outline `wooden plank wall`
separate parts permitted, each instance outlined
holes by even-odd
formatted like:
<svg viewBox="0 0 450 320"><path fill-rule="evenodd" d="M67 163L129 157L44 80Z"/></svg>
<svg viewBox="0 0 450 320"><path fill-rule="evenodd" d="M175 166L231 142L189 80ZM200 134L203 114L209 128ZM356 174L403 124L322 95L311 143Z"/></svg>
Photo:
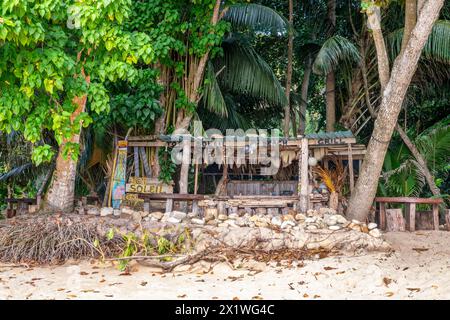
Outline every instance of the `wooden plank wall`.
<svg viewBox="0 0 450 320"><path fill-rule="evenodd" d="M239 181L236 180L227 182L227 196L244 195L283 195L282 192L290 192L290 194L296 195L297 191L297 187L298 181Z"/></svg>

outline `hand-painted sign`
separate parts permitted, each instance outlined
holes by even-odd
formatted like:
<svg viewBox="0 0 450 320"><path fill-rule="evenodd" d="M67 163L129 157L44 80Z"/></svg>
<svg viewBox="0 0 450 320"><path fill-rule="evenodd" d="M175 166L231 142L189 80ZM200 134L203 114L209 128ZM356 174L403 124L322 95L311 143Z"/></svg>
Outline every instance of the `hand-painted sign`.
<svg viewBox="0 0 450 320"><path fill-rule="evenodd" d="M142 178L134 177L130 177L129 181L126 185L126 192L131 192L147 194L158 193L173 193L173 186L169 184L162 183L157 179Z"/></svg>
<svg viewBox="0 0 450 320"><path fill-rule="evenodd" d="M120 206L122 199L125 194L126 173L127 151L127 141L118 141L118 148L116 166L114 169L113 176L112 192L111 197L112 207L116 209L120 208Z"/></svg>

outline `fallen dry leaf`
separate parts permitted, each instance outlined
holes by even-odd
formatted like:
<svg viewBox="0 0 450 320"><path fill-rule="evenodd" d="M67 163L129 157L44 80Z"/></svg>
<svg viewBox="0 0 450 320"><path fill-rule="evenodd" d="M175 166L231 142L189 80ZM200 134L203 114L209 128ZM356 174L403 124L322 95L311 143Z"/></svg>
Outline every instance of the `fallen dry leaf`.
<svg viewBox="0 0 450 320"><path fill-rule="evenodd" d="M392 281L392 279L385 277L383 279L383 283L384 283L387 288Z"/></svg>
<svg viewBox="0 0 450 320"><path fill-rule="evenodd" d="M142 286L146 286L147 284L148 283L144 281L139 284Z"/></svg>
<svg viewBox="0 0 450 320"><path fill-rule="evenodd" d="M240 298L238 297L233 297L232 301L233 300L240 300Z"/></svg>
<svg viewBox="0 0 450 320"><path fill-rule="evenodd" d="M336 270L337 268L326 266L325 265L324 270L328 271L331 270Z"/></svg>
<svg viewBox="0 0 450 320"><path fill-rule="evenodd" d="M391 297L395 294L392 292L387 292L384 294L388 297Z"/></svg>
<svg viewBox="0 0 450 320"><path fill-rule="evenodd" d="M179 295L176 297L180 298L184 298L188 295L184 294L181 294L183 295Z"/></svg>
<svg viewBox="0 0 450 320"><path fill-rule="evenodd" d="M263 297L259 295L252 297L252 300L263 300Z"/></svg>
<svg viewBox="0 0 450 320"><path fill-rule="evenodd" d="M81 270L80 275L84 276L89 274L89 273L82 271Z"/></svg>
<svg viewBox="0 0 450 320"><path fill-rule="evenodd" d="M309 296L306 292L303 296L304 298L308 298Z"/></svg>
<svg viewBox="0 0 450 320"><path fill-rule="evenodd" d="M422 289L418 288L407 288L407 290L415 292L418 292Z"/></svg>
<svg viewBox="0 0 450 320"><path fill-rule="evenodd" d="M428 248L413 248L411 249L417 252L422 252L427 251L430 249Z"/></svg>

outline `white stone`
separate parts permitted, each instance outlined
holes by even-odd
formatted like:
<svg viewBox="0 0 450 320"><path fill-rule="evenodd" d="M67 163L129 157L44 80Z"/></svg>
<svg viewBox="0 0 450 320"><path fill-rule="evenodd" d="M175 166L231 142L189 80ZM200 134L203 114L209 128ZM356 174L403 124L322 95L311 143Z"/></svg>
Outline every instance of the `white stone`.
<svg viewBox="0 0 450 320"><path fill-rule="evenodd" d="M337 217L334 215L332 215L325 219L325 223L329 226L333 226L337 224Z"/></svg>
<svg viewBox="0 0 450 320"><path fill-rule="evenodd" d="M163 219L162 218L164 215L164 213L160 212L153 212L152 211L151 216L157 220Z"/></svg>
<svg viewBox="0 0 450 320"><path fill-rule="evenodd" d="M166 221L170 223L177 224L178 224L182 221L181 220L176 218L177 217L168 217Z"/></svg>
<svg viewBox="0 0 450 320"><path fill-rule="evenodd" d="M296 220L299 221L303 221L307 218L306 217L304 214L300 213L298 213L295 217Z"/></svg>
<svg viewBox="0 0 450 320"><path fill-rule="evenodd" d="M281 218L282 217L276 216L271 219L271 224L277 226L281 227L281 226L283 222Z"/></svg>
<svg viewBox="0 0 450 320"><path fill-rule="evenodd" d="M355 219L354 218L351 222L354 224L358 224L357 225L361 224L361 222Z"/></svg>
<svg viewBox="0 0 450 320"><path fill-rule="evenodd" d="M99 215L100 213L99 209L96 207L89 207L87 210L87 214L90 215Z"/></svg>
<svg viewBox="0 0 450 320"><path fill-rule="evenodd" d="M228 219L228 216L224 214L219 214L218 216L218 220L224 221Z"/></svg>
<svg viewBox="0 0 450 320"><path fill-rule="evenodd" d="M295 222L294 222L290 220L286 220L288 221L284 221L281 225L281 228L284 229L290 227L294 227L296 226Z"/></svg>
<svg viewBox="0 0 450 320"><path fill-rule="evenodd" d="M382 234L379 229L373 229L369 231L369 235L370 235L376 238L380 238L382 235Z"/></svg>
<svg viewBox="0 0 450 320"><path fill-rule="evenodd" d="M191 221L194 224L203 225L205 224L205 220L203 219L196 218L192 218Z"/></svg>
<svg viewBox="0 0 450 320"><path fill-rule="evenodd" d="M318 212L316 210L310 209L307 211L307 216L310 217L312 217L318 215Z"/></svg>
<svg viewBox="0 0 450 320"><path fill-rule="evenodd" d="M105 216L112 215L114 210L112 207L102 207L100 211L100 216Z"/></svg>
<svg viewBox="0 0 450 320"><path fill-rule="evenodd" d="M235 220L236 225L241 226L239 227L243 227L247 225L248 221L244 218L239 218Z"/></svg>
<svg viewBox="0 0 450 320"><path fill-rule="evenodd" d="M368 225L368 229L371 230L376 229L377 228L377 224L375 223L369 223Z"/></svg>
<svg viewBox="0 0 450 320"><path fill-rule="evenodd" d="M140 213L141 212L133 211L131 215L133 220L133 221L138 222L142 219L142 217Z"/></svg>
<svg viewBox="0 0 450 320"><path fill-rule="evenodd" d="M227 220L223 222L225 223L232 227L239 227L236 225L236 221L231 219Z"/></svg>
<svg viewBox="0 0 450 320"><path fill-rule="evenodd" d="M330 230L334 230L332 231L340 230L341 228L341 226L337 225L332 225L327 228Z"/></svg>
<svg viewBox="0 0 450 320"><path fill-rule="evenodd" d="M239 218L239 215L237 213L233 213L228 215L228 219L235 219Z"/></svg>
<svg viewBox="0 0 450 320"><path fill-rule="evenodd" d="M319 214L322 216L326 214L332 215L336 215L336 210L330 208L324 207L323 207L319 209Z"/></svg>
<svg viewBox="0 0 450 320"><path fill-rule="evenodd" d="M346 224L348 221L347 220L344 216L340 215L336 215L337 221L337 223L342 224Z"/></svg>
<svg viewBox="0 0 450 320"><path fill-rule="evenodd" d="M305 219L305 223L309 224L307 223L313 223L317 220L315 218L311 217Z"/></svg>
<svg viewBox="0 0 450 320"><path fill-rule="evenodd" d="M121 214L121 210L119 209L114 209L113 211L113 215L116 216L120 216Z"/></svg>
<svg viewBox="0 0 450 320"><path fill-rule="evenodd" d="M136 212L132 209L128 207L123 207L121 210L122 213L125 214L133 215L134 212Z"/></svg>
<svg viewBox="0 0 450 320"><path fill-rule="evenodd" d="M170 215L170 216L179 220L182 220L186 218L187 217L187 213L179 211L172 211Z"/></svg>
<svg viewBox="0 0 450 320"><path fill-rule="evenodd" d="M315 225L308 225L306 228L306 230L316 230L319 228Z"/></svg>

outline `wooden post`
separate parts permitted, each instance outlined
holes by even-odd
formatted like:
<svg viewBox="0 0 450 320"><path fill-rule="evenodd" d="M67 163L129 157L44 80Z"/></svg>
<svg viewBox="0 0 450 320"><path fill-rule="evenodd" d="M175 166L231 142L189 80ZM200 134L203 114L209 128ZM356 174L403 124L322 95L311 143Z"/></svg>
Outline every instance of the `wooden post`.
<svg viewBox="0 0 450 320"><path fill-rule="evenodd" d="M134 173L136 178L140 176L139 169L139 151L138 147L133 147L134 163Z"/></svg>
<svg viewBox="0 0 450 320"><path fill-rule="evenodd" d="M168 212L172 212L173 208L173 199L167 199L166 202L166 210L164 211Z"/></svg>
<svg viewBox="0 0 450 320"><path fill-rule="evenodd" d="M433 218L434 230L439 231L439 208L438 204L433 204L432 207Z"/></svg>
<svg viewBox="0 0 450 320"><path fill-rule="evenodd" d="M349 170L350 188L350 192L353 193L354 185L354 173L353 162L352 147L350 143L348 145L348 160Z"/></svg>
<svg viewBox="0 0 450 320"><path fill-rule="evenodd" d="M445 211L445 215L446 225L447 231L450 231L450 209L446 209Z"/></svg>
<svg viewBox="0 0 450 320"><path fill-rule="evenodd" d="M379 221L381 230L386 230L386 205L384 202L380 202L379 205Z"/></svg>
<svg viewBox="0 0 450 320"><path fill-rule="evenodd" d="M195 165L195 169L194 186L194 194L197 194L198 186L198 172L199 166L197 162Z"/></svg>
<svg viewBox="0 0 450 320"><path fill-rule="evenodd" d="M403 217L402 210L400 209L389 209L387 210L386 211L386 230L389 231L405 231L405 221Z"/></svg>
<svg viewBox="0 0 450 320"><path fill-rule="evenodd" d="M416 204L414 203L407 203L405 206L406 213L405 211L405 213L408 230L412 232L415 231L415 226L416 208Z"/></svg>
<svg viewBox="0 0 450 320"><path fill-rule="evenodd" d="M300 198L299 205L299 211L302 213L306 213L309 207L309 194L308 189L309 185L308 168L308 154L309 156L308 147L308 138L301 138L301 148L300 152L301 152L299 164L299 181L300 185L299 198Z"/></svg>

